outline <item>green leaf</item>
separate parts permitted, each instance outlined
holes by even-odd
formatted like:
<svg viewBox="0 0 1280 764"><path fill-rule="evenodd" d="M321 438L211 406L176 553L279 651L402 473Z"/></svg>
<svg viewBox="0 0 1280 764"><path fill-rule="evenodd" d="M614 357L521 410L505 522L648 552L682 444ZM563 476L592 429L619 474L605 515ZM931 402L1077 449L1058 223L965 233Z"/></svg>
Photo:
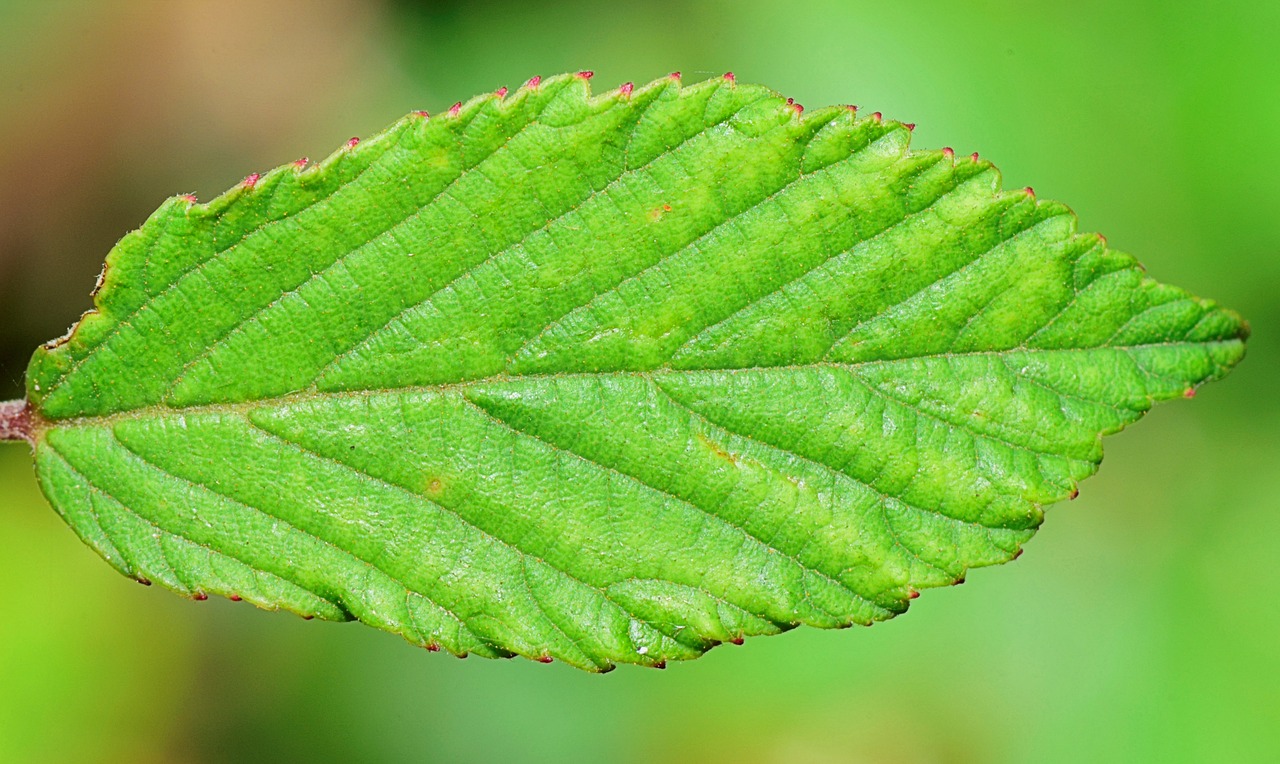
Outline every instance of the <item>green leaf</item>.
<svg viewBox="0 0 1280 764"><path fill-rule="evenodd" d="M1043 506L1071 496L1101 460L1100 437L1133 423L1157 400L1179 397L1224 374L1243 356L1246 326L1233 312L1146 278L1137 262L1078 229L1071 211L1026 191L1002 192L992 165L945 151L909 151L909 128L841 106L806 112L768 90L723 78L683 87L676 76L591 97L585 74L552 78L474 99L432 119L418 113L310 168L299 162L250 179L206 205L175 197L111 251L95 305L68 336L37 351L28 371L29 428L43 491L75 531L121 573L199 598L216 593L324 619L360 621L454 653L558 659L589 670L693 658L716 644L805 625L835 628L892 618L922 589L961 581L969 568L1011 560L1041 523Z"/></svg>

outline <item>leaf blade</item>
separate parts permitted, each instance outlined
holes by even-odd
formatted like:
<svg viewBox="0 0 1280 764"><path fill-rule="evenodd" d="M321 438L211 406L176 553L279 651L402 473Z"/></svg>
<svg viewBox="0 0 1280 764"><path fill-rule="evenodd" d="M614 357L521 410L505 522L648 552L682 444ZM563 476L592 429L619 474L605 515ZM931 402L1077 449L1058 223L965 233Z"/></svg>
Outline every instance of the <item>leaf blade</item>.
<svg viewBox="0 0 1280 764"><path fill-rule="evenodd" d="M1022 192L1004 193L991 165L908 148L908 129L836 107L800 114L769 91L724 79L683 88L672 79L589 98L584 77L562 76L512 95L475 98L454 115L428 120L416 115L308 170L286 165L204 206L173 200L112 252L94 313L64 340L37 351L27 377L38 420L37 464L47 496L84 539L121 571L189 595L228 594L322 618L355 619L453 653L560 659L591 671L695 657L716 644L805 625L840 627L893 617L923 588L962 581L968 568L1011 560L1043 520L1043 506L1070 496L1101 460L1100 437L1135 422L1152 404L1224 375L1242 357L1246 325L1227 310L1146 278L1133 259L1078 231L1069 209Z"/></svg>

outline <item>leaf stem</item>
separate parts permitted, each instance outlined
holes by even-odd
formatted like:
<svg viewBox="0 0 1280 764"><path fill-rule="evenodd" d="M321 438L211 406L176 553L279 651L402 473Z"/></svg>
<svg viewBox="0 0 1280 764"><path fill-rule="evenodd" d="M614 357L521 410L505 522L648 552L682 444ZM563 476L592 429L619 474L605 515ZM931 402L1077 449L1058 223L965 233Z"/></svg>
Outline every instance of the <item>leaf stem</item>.
<svg viewBox="0 0 1280 764"><path fill-rule="evenodd" d="M34 445L34 435L33 424L30 410L27 401L20 399L11 401L0 402L0 441L9 441L24 440Z"/></svg>

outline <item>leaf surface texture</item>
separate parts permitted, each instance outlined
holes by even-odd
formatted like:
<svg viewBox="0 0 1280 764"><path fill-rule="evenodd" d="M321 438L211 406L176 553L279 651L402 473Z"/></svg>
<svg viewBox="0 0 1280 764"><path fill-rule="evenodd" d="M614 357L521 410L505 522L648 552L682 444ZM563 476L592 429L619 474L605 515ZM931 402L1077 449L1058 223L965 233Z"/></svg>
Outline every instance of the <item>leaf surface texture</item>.
<svg viewBox="0 0 1280 764"><path fill-rule="evenodd" d="M28 398L38 416L37 467L45 493L74 530L121 572L194 596L221 594L324 619L355 619L452 653L556 659L591 670L692 658L719 643L806 625L828 628L871 623L900 613L921 589L961 581L969 568L1009 561L1038 528L1044 505L1069 497L1101 460L1100 437L1136 421L1155 401L1183 396L1241 360L1246 327L1233 312L1147 278L1135 261L1078 228L1071 210L1022 191L1004 193L990 163L910 148L908 128L838 106L803 113L770 90L722 78L684 87L674 78L591 96L585 77L568 75L472 100L445 116L414 115L310 168L294 163L252 179L205 205L175 197L111 251L95 307L68 336L37 351L28 372Z"/></svg>

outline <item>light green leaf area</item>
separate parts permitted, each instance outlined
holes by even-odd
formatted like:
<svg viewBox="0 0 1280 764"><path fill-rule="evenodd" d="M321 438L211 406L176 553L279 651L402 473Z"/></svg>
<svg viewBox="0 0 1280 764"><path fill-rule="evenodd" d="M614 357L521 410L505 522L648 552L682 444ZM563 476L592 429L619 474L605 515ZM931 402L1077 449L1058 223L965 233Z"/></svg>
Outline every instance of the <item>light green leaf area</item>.
<svg viewBox="0 0 1280 764"><path fill-rule="evenodd" d="M959 582L969 568L1010 561L1041 523L1043 506L1070 496L1101 459L1100 437L1136 421L1155 401L1187 395L1241 360L1246 327L1234 313L1147 278L1134 260L1079 232L1071 210L1023 191L1002 192L992 165L947 151L910 151L908 128L842 106L801 112L772 91L723 78L683 87L676 77L593 96L579 74L476 98L443 116L416 114L314 166L285 165L206 204L173 198L111 252L96 304L69 336L37 351L28 372L40 480L49 499L80 537L123 573L191 596L224 595L324 619L354 619L452 653L557 659L588 670L693 658L720 643L807 625L831 629L892 618L922 589Z"/></svg>

